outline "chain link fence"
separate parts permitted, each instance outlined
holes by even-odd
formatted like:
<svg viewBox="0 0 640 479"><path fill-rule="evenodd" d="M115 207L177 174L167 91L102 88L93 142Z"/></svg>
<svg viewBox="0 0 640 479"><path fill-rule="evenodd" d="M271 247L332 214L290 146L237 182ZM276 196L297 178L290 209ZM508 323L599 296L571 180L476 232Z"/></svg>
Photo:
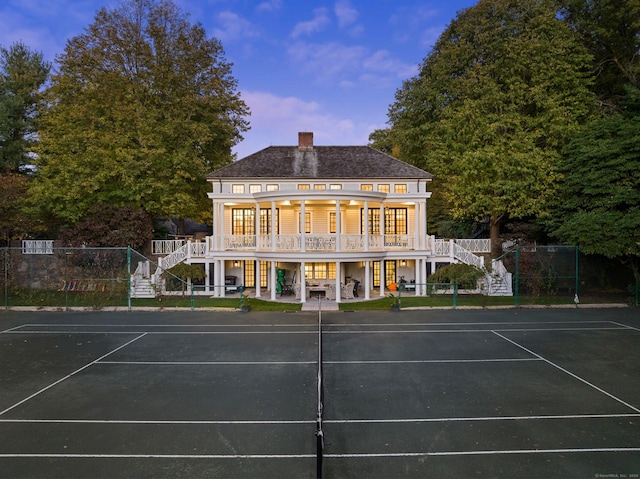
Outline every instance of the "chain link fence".
<svg viewBox="0 0 640 479"><path fill-rule="evenodd" d="M247 304L251 290L236 292L225 298L214 298L214 290L225 285L204 287L204 280L181 279L165 271L162 275L162 290L152 290L146 299L132 293L136 288L136 272L142 267L149 269L149 277L158 268L156 264L131 248L58 248L53 246L53 241L23 242L23 247L0 248L0 291L5 309L22 306L67 308L78 307L98 309L108 307L195 307L212 306L238 309ZM451 284L407 285L399 292L401 307L440 306L484 306L571 305L577 303L621 303L638 305L638 286L631 269L618 261L580 253L577 248L570 246L522 246L505 253L500 259L500 267L495 263L492 271L502 271L500 279L507 292L503 295L487 295L490 288L487 280L475 290L466 290Z"/></svg>

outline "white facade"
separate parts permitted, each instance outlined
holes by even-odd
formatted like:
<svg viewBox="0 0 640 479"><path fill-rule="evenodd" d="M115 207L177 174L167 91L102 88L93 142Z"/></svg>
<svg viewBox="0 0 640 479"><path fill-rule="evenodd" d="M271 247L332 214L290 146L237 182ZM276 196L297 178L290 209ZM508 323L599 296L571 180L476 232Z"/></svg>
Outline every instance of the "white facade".
<svg viewBox="0 0 640 479"><path fill-rule="evenodd" d="M353 297L350 291L356 284L355 294L362 299L386 295L385 289L403 278L418 295L426 293L426 278L435 268L436 262L470 262L482 266L482 260L459 242L437 240L428 234L427 226L430 174L367 147L313 147L309 134L300 134L298 147L271 147L210 175L213 234L201 242L187 243L177 248L164 244L167 255L160 265L166 269L181 261L203 265L207 276L202 292L214 296L226 296L225 278L236 277L236 283L255 290L255 297L276 300L290 286L303 303L313 291L321 291L336 302ZM484 252L488 247L488 241L476 243ZM354 174L354 161L359 163L359 173ZM340 176L341 167L345 169L345 176Z"/></svg>

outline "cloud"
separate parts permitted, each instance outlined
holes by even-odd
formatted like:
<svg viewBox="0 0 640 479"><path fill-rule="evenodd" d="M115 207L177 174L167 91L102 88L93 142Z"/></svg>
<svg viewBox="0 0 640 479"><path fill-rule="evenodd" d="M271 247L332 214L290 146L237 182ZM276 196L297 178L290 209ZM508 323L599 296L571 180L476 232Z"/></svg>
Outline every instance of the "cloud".
<svg viewBox="0 0 640 479"><path fill-rule="evenodd" d="M233 149L239 158L246 156L269 146L284 146L297 144L297 132L302 131L314 131L314 144L321 145L363 145L367 143L371 125L356 125L351 118L339 118L325 110L322 104L316 101L306 101L296 97L281 97L268 92L256 91L242 91L242 98L251 110L251 130L244 135L245 140Z"/></svg>
<svg viewBox="0 0 640 479"><path fill-rule="evenodd" d="M213 35L218 39L224 42L248 38L257 36L256 29L252 26L251 22L247 20L235 13L230 11L222 11L217 16L217 21L222 27L213 29Z"/></svg>
<svg viewBox="0 0 640 479"><path fill-rule="evenodd" d="M330 23L328 13L326 8L319 8L314 10L314 18L311 20L297 23L294 28L291 34L291 38L296 38L303 34L307 35L324 30Z"/></svg>
<svg viewBox="0 0 640 479"><path fill-rule="evenodd" d="M288 53L293 62L298 64L301 72L314 75L315 80L322 83L337 81L341 87L354 87L358 81L381 87L388 87L417 73L416 65L405 63L394 57L386 50L379 50L373 53L367 48L363 46L348 46L337 42L323 43L316 43L297 42L289 46ZM322 68L317 67L322 64Z"/></svg>
<svg viewBox="0 0 640 479"><path fill-rule="evenodd" d="M351 4L350 0L338 0L335 4L334 11L338 19L339 28L343 28L354 23L358 19L359 13Z"/></svg>
<svg viewBox="0 0 640 479"><path fill-rule="evenodd" d="M365 70L369 72L373 72L389 74L399 79L405 79L417 74L417 66L412 64L411 65L407 64L396 58L392 57L389 51L385 50L378 50L364 60L363 65Z"/></svg>
<svg viewBox="0 0 640 479"><path fill-rule="evenodd" d="M278 10L282 8L282 0L268 0L262 2L256 7L256 11L260 12L265 11L274 11Z"/></svg>
<svg viewBox="0 0 640 479"><path fill-rule="evenodd" d="M356 72L359 68L367 52L367 48L360 46L347 46L337 42L323 43L312 43L298 42L293 44L289 47L288 52L292 60L300 65L303 72L312 73L320 81L329 81L341 75Z"/></svg>

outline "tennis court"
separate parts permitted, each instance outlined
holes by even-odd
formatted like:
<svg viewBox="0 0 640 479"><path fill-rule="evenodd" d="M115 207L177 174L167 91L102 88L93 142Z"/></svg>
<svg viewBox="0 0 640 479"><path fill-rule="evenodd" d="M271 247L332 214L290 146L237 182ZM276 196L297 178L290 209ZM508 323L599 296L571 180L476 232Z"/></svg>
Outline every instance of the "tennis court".
<svg viewBox="0 0 640 479"><path fill-rule="evenodd" d="M322 334L318 328L318 313L152 312L0 312L0 478L316 478L317 471L318 354L322 342L324 397L322 424L324 447L323 478L422 478L427 477L540 478L640 477L640 311L634 308L578 309L432 310L392 312L322 312Z"/></svg>

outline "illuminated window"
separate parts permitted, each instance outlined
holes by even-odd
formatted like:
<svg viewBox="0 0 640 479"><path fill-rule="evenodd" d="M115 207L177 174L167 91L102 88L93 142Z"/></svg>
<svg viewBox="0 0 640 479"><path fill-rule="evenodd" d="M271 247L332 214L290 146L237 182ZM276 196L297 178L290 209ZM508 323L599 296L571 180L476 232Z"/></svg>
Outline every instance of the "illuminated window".
<svg viewBox="0 0 640 479"><path fill-rule="evenodd" d="M342 184L331 184L330 187L331 190L341 190L342 188Z"/></svg>
<svg viewBox="0 0 640 479"><path fill-rule="evenodd" d="M260 235L267 235L271 233L271 209L260 209ZM279 210L280 209L276 208L275 213L275 217L276 233L278 232L279 228Z"/></svg>
<svg viewBox="0 0 640 479"><path fill-rule="evenodd" d="M266 191L278 191L279 189L279 185L277 184L267 184L266 187Z"/></svg>
<svg viewBox="0 0 640 479"><path fill-rule="evenodd" d="M395 184L394 187L394 192L397 193L407 193L407 185L405 184Z"/></svg>
<svg viewBox="0 0 640 479"><path fill-rule="evenodd" d="M305 218L304 223L305 233L311 233L311 213L309 212L305 212ZM300 213L298 213L298 225L300 225Z"/></svg>
<svg viewBox="0 0 640 479"><path fill-rule="evenodd" d="M245 185L241 184L233 184L232 187L232 193L237 194L244 194L245 190Z"/></svg>
<svg viewBox="0 0 640 479"><path fill-rule="evenodd" d="M337 231L337 222L336 213L336 211L329 212L329 232L332 233L336 233Z"/></svg>
<svg viewBox="0 0 640 479"><path fill-rule="evenodd" d="M260 286L264 288L268 287L269 267L269 262L267 261L260 261Z"/></svg>
<svg viewBox="0 0 640 479"><path fill-rule="evenodd" d="M250 193L254 193L261 192L261 185L257 184L252 184L251 186L250 184L249 191Z"/></svg>
<svg viewBox="0 0 640 479"><path fill-rule="evenodd" d="M308 184L298 184L297 189L300 190L310 190L310 185Z"/></svg>
<svg viewBox="0 0 640 479"><path fill-rule="evenodd" d="M232 211L232 235L255 235L255 210L252 208L234 208Z"/></svg>
<svg viewBox="0 0 640 479"><path fill-rule="evenodd" d="M361 184L360 189L363 191L373 191L373 185L371 184Z"/></svg>
<svg viewBox="0 0 640 479"><path fill-rule="evenodd" d="M305 279L320 279L324 280L331 279L336 279L336 263L327 263L323 262L321 263L305 263Z"/></svg>
<svg viewBox="0 0 640 479"><path fill-rule="evenodd" d="M373 286L375 287L379 287L381 279L380 276L381 271L380 267L380 263L380 261L373 262Z"/></svg>
<svg viewBox="0 0 640 479"><path fill-rule="evenodd" d="M379 184L378 187L378 192L389 193L390 191L390 185L388 184Z"/></svg>
<svg viewBox="0 0 640 479"><path fill-rule="evenodd" d="M314 184L314 190L326 190L326 185L324 184Z"/></svg>

